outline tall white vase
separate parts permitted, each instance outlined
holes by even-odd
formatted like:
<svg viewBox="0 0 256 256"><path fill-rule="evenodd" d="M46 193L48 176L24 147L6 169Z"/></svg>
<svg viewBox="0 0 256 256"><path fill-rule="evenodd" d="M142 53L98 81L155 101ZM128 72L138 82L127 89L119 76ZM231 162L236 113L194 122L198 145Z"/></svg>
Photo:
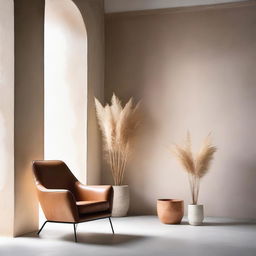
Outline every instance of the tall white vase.
<svg viewBox="0 0 256 256"><path fill-rule="evenodd" d="M114 190L113 199L113 204L112 213L112 217L121 217L126 216L128 211L130 202L129 189L128 185L122 185L118 186L113 186L113 192Z"/></svg>
<svg viewBox="0 0 256 256"><path fill-rule="evenodd" d="M203 205L188 205L188 220L190 225L194 225L194 226L198 225L202 225L202 223L204 219L204 210Z"/></svg>

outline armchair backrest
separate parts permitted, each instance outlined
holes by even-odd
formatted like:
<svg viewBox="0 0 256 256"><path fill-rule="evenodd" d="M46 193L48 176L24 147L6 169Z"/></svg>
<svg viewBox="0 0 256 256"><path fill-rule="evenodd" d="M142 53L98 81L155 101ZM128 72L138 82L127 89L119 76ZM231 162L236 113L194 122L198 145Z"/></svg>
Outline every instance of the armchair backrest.
<svg viewBox="0 0 256 256"><path fill-rule="evenodd" d="M38 161L34 161L33 164L33 170L35 178L35 181L37 185L41 185L48 189L66 189L72 192L73 194L75 191L75 184L77 181L76 177L74 176L68 167L63 161L55 160L42 160Z"/></svg>

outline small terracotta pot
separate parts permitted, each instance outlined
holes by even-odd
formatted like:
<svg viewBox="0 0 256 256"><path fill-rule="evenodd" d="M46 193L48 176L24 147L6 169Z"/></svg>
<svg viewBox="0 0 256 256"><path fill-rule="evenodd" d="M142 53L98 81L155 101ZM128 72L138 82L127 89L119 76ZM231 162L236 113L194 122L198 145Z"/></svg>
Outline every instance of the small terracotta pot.
<svg viewBox="0 0 256 256"><path fill-rule="evenodd" d="M184 204L183 200L171 199L158 199L157 202L157 213L159 218L162 223L167 224L180 224L181 221L184 215Z"/></svg>

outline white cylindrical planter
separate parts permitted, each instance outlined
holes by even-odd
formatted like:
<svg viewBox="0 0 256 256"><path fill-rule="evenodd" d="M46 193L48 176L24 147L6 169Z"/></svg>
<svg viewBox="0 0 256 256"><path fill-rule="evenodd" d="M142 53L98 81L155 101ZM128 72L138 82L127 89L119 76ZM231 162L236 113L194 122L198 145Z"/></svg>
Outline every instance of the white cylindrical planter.
<svg viewBox="0 0 256 256"><path fill-rule="evenodd" d="M113 186L113 192L114 190L113 198L112 217L121 217L126 216L129 208L130 199L129 194L129 189L128 185L121 185L119 186Z"/></svg>
<svg viewBox="0 0 256 256"><path fill-rule="evenodd" d="M203 205L188 205L188 220L190 225L202 225L202 224L204 217L204 210Z"/></svg>

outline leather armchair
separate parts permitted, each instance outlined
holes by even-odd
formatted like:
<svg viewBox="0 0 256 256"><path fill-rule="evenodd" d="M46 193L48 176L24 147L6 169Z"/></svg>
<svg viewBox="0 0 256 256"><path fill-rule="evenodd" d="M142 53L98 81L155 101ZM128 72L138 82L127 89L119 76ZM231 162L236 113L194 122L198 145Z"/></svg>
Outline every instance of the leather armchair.
<svg viewBox="0 0 256 256"><path fill-rule="evenodd" d="M114 234L111 218L113 191L112 187L103 185L95 186L87 186L80 183L72 173L64 162L55 160L33 161L33 171L38 197L40 203L46 218L47 219L41 228L38 232L39 235L46 222L70 223L74 225L75 242L77 241L76 232L76 225L79 223L104 218L108 218L110 222L112 231Z"/></svg>

